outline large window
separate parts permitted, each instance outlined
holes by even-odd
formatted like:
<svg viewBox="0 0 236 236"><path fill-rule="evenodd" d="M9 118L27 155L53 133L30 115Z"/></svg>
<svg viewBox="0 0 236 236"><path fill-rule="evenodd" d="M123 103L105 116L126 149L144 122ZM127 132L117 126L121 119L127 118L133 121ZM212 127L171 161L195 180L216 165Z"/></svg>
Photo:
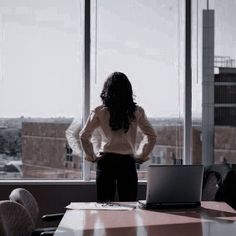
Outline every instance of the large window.
<svg viewBox="0 0 236 236"><path fill-rule="evenodd" d="M81 162L72 156L66 142L64 131L73 117L81 118L82 103L81 94L82 88L81 83L82 79L82 21L83 17L82 0L49 0L45 1L35 0L0 0L0 7L0 178L70 178L75 176L81 179Z"/></svg>
<svg viewBox="0 0 236 236"><path fill-rule="evenodd" d="M90 16L84 15L85 0L0 0L0 178L5 179L13 178L82 179L85 175L95 179L95 166L84 167L82 152L78 155L73 155L65 136L65 131L74 119L74 125L81 129L84 104L83 92L90 92L90 110L101 103L99 96L104 82L108 75L115 71L122 71L128 76L133 86L136 102L144 108L157 133L158 139L149 161L137 166L140 179L145 179L147 167L150 163L165 164L181 163L183 158L184 110L185 46L185 0L144 0L91 0L91 51L90 86L88 90L83 86L84 70L84 19ZM236 7L234 0L224 1L215 0L209 1L192 1L192 114L191 159L194 164L202 161L219 163L226 162L234 163L236 147L234 143L236 110L235 95L236 81L234 11Z"/></svg>

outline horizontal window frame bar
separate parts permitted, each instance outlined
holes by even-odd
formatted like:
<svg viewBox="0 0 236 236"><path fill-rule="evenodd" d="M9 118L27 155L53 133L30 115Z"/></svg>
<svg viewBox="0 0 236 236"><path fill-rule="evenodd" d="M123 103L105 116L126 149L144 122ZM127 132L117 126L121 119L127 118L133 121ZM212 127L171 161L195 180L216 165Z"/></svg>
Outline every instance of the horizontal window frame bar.
<svg viewBox="0 0 236 236"><path fill-rule="evenodd" d="M96 181L94 180L87 181L83 180L42 180L38 179L26 180L15 179L13 180L7 179L5 180L1 179L0 182L0 186L3 185L41 185L96 185ZM144 184L145 186L147 182L147 180L139 180L138 183L140 185Z"/></svg>

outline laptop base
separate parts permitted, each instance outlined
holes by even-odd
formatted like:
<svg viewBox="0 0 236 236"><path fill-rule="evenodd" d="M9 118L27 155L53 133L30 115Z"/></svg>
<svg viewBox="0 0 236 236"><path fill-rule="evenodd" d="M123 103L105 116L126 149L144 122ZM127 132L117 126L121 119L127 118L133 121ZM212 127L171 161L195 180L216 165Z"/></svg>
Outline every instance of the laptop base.
<svg viewBox="0 0 236 236"><path fill-rule="evenodd" d="M165 209L171 209L188 208L195 208L201 206L201 204L200 202L182 203L175 202L167 203L146 203L146 200L140 200L138 201L138 205L140 208L147 209Z"/></svg>

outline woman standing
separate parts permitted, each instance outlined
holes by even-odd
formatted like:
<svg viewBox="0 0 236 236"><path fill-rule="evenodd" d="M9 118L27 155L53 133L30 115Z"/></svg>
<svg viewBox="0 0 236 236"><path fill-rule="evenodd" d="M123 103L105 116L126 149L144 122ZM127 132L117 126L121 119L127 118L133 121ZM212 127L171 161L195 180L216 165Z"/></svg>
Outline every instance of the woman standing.
<svg viewBox="0 0 236 236"><path fill-rule="evenodd" d="M137 201L137 185L138 181L136 167L136 162L141 164L146 161L156 142L156 135L154 130L148 120L142 107L138 106L133 100L133 93L131 84L126 75L120 72L114 72L106 80L100 96L102 100L102 104L94 109L91 113L84 127L80 133L80 138L82 146L86 155L85 160L93 162L97 162L97 174L96 178L97 190L97 202L114 201L116 189L119 197L119 201ZM100 134L101 138L101 145L99 154L95 155L91 139L92 135L96 128ZM140 128L144 135L142 146L139 147L140 153L136 154L136 141L138 128Z"/></svg>

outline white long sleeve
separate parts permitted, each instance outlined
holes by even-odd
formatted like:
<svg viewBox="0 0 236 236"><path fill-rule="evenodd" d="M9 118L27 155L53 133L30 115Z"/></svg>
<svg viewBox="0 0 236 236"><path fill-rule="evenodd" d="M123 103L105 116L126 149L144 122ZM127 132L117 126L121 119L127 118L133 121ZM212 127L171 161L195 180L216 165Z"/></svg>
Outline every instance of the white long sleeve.
<svg viewBox="0 0 236 236"><path fill-rule="evenodd" d="M72 150L74 155L80 156L82 155L82 151L80 147L79 140L79 133L81 129L81 121L77 119L74 119L70 125L67 129L65 133L67 141Z"/></svg>

